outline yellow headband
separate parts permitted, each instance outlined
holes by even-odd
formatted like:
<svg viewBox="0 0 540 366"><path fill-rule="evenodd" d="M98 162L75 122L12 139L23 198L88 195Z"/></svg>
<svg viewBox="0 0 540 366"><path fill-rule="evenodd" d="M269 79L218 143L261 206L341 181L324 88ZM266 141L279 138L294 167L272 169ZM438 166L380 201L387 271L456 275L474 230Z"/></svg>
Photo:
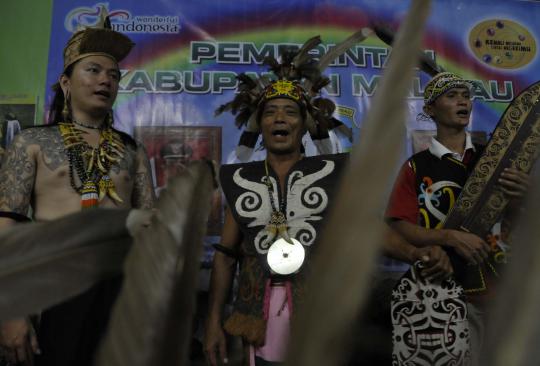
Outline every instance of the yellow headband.
<svg viewBox="0 0 540 366"><path fill-rule="evenodd" d="M462 78L456 74L449 72L444 72L436 75L429 81L425 88L424 93L424 104L428 105L434 102L439 96L443 94L450 89L458 87L464 87L470 90L473 88L473 84L471 80L466 80Z"/></svg>

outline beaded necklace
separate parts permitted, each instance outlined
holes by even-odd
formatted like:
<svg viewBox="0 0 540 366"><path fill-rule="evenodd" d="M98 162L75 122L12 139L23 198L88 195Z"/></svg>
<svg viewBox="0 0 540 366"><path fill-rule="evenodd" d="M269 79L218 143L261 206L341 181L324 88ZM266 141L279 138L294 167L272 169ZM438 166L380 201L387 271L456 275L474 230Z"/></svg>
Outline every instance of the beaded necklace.
<svg viewBox="0 0 540 366"><path fill-rule="evenodd" d="M81 194L81 205L83 209L98 206L99 202L106 196L108 196L117 203L123 202L116 192L114 183L110 177L109 172L112 165L121 161L124 155L125 146L117 134L109 127L100 130L100 136L98 146L95 148L91 147L84 139L81 130L75 129L71 123L59 123L59 127L63 140L69 163L69 167L70 183L74 190ZM81 183L80 186L76 184L74 173L76 173Z"/></svg>
<svg viewBox="0 0 540 366"><path fill-rule="evenodd" d="M77 125L82 127L90 129L101 130L102 128L102 126L96 126L90 125L74 120L72 122Z"/></svg>
<svg viewBox="0 0 540 366"><path fill-rule="evenodd" d="M270 180L267 160L265 160L266 182L272 209L270 220L265 229L272 234L272 240L278 235L278 239L273 242L269 248L267 254L266 259L271 272L280 275L290 275L299 271L303 264L305 257L305 250L302 244L297 240L289 236L287 221L285 214L285 195L284 193L277 209L273 196L273 186Z"/></svg>
<svg viewBox="0 0 540 366"><path fill-rule="evenodd" d="M287 242L292 243L287 231L288 226L286 217L284 213L285 209L285 197L284 193L278 208L276 206L273 197L273 186L270 180L267 160L265 159L266 184L272 209L270 220L267 226L267 230L275 237L277 235L284 238Z"/></svg>

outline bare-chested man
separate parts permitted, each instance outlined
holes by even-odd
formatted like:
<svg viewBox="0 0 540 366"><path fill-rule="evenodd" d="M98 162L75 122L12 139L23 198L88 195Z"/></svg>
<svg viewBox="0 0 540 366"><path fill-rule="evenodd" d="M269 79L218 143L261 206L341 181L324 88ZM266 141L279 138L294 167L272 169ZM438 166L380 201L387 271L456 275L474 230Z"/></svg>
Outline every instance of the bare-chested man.
<svg viewBox="0 0 540 366"><path fill-rule="evenodd" d="M129 38L106 28L90 28L73 35L64 51L64 70L56 87L56 96L51 109L51 125L27 129L18 134L5 155L0 173L0 228L27 219L31 207L35 221L49 221L90 207L113 208L152 208L154 197L148 163L144 148L127 135L112 128L112 106L117 95L120 76L119 63L128 53L133 45ZM120 278L98 284L85 293L45 311L41 316L37 338L28 319L18 319L2 323L0 329L0 343L9 361L32 363L33 353L39 354L34 361L39 365L91 365L93 354L106 327L109 313L121 283ZM94 224L89 222L79 228L83 231Z"/></svg>

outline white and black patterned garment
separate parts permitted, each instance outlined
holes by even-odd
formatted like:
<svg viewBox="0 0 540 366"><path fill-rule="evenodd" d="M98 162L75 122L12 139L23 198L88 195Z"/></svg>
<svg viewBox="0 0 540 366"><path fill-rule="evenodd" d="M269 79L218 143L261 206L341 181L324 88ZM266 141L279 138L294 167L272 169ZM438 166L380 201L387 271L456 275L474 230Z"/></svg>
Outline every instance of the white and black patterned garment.
<svg viewBox="0 0 540 366"><path fill-rule="evenodd" d="M225 329L231 334L244 336L250 343L257 344L260 339L251 339L251 334L265 334L260 327L264 325L263 307L266 281L273 275L266 260L267 251L276 238L267 228L272 211L271 200L286 216L289 236L299 241L304 246L306 258L299 272L287 277L291 284L293 306L303 298L304 277L307 273L312 252L316 250L318 235L324 223L324 218L329 210L338 186L339 178L347 160L347 155L343 154L304 157L294 164L286 176L282 191L277 175L268 164L268 177L271 188L271 194L266 183L267 177L264 161L226 165L222 166L220 172L220 182L229 207L243 237L240 250L241 262L238 280L238 295L235 300L233 313L225 323Z"/></svg>
<svg viewBox="0 0 540 366"><path fill-rule="evenodd" d="M431 283L417 276L420 270L418 263L408 271L394 288L392 295L391 312L393 328L393 345L392 366L464 366L468 364L470 356L469 345L469 328L467 318L467 310L463 288L451 278L440 283Z"/></svg>
<svg viewBox="0 0 540 366"><path fill-rule="evenodd" d="M268 166L270 183L272 187L272 197L269 196L264 162L256 162L223 166L221 170L221 181L226 198L234 216L245 236L248 247L243 247L247 252L265 257L268 249L275 239L267 230L267 226L272 210L270 198L277 207L283 203L287 222L289 235L298 240L307 248L311 247L316 240L319 226L329 204L329 193L333 192L337 183L337 174L341 169L346 156L341 154L305 158L296 163L286 177L285 191L281 192L276 175L270 166Z"/></svg>

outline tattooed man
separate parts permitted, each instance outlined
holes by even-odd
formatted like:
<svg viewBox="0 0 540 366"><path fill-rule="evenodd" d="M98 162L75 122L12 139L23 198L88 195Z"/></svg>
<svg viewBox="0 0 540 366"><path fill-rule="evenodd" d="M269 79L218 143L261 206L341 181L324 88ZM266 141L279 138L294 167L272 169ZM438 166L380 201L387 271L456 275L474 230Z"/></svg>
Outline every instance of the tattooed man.
<svg viewBox="0 0 540 366"><path fill-rule="evenodd" d="M154 200L148 162L144 149L127 135L112 128L112 107L117 94L120 77L119 62L128 54L133 45L129 38L103 26L85 29L74 34L64 50L64 70L55 88L56 96L51 107L49 126L30 128L19 133L5 154L0 173L0 226L4 227L28 218L30 208L35 221L48 221L92 207L113 208L151 208ZM93 354L106 327L110 310L121 284L121 277L98 284L85 293L42 312L37 336L27 318L3 322L0 327L0 344L9 362L34 362L39 365L91 365L93 360ZM89 222L79 230L94 224Z"/></svg>

